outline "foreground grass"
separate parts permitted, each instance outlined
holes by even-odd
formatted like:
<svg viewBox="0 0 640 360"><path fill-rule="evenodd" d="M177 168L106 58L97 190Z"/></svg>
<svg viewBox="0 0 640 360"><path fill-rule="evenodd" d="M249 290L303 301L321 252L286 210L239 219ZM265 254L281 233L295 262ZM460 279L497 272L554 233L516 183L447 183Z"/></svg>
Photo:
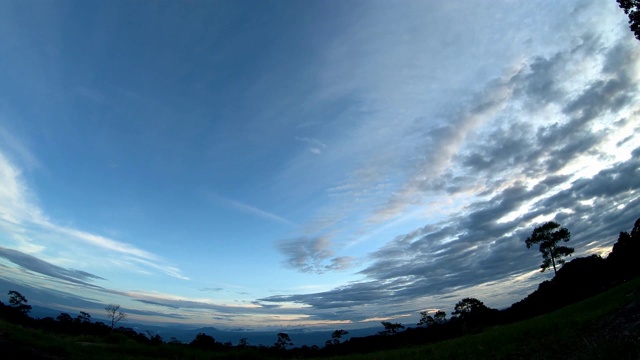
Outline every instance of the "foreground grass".
<svg viewBox="0 0 640 360"><path fill-rule="evenodd" d="M61 334L56 334L40 330L29 329L0 320L0 359L5 360L19 359L76 360L102 360L119 359L130 360L165 359L259 359L264 358L253 349L248 349L225 352L211 352L187 346L167 344L152 346L140 343L130 339L123 335L115 334L105 337L83 336L76 336Z"/></svg>
<svg viewBox="0 0 640 360"><path fill-rule="evenodd" d="M437 343L365 354L357 354L333 358L337 360L402 359L558 359L640 359L640 353L640 277L589 299L548 314L517 323L489 328L480 333ZM0 320L0 359L11 359L133 359L261 359L265 354L254 349L238 350L220 353L203 351L189 347L169 345L151 346L138 343L121 335L113 335L103 338L88 336L74 336L51 333L39 330L28 329Z"/></svg>

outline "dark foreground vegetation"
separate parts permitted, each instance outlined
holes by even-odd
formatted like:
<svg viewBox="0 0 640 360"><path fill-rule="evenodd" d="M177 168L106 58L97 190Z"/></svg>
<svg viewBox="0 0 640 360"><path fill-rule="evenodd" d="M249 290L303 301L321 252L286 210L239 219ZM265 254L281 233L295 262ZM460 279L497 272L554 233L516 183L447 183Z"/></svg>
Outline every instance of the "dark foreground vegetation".
<svg viewBox="0 0 640 360"><path fill-rule="evenodd" d="M207 334L199 334L187 345L173 338L167 341L158 335L139 333L129 328L115 326L126 315L115 305L106 306L110 324L92 321L89 314L82 312L75 317L63 312L56 318L32 319L29 315L31 308L23 295L14 291L9 292L9 304L0 303L0 359L259 359L336 357L348 359L437 359L458 358L481 359L545 359L549 358L600 359L640 359L640 242L640 218L630 232L621 232L608 258L602 258L596 255L575 259L562 266L551 280L541 283L535 292L504 310L490 309L476 298L466 298L457 303L450 319L441 311L434 314L422 313L422 318L416 327L407 328L397 323L383 322L384 330L377 335L340 341L346 330L336 330L323 348L305 346L292 348L293 342L285 332L278 334L272 347L250 345L244 338L235 346L230 343L222 344ZM549 267L548 258L554 263L554 252L541 246L544 262L542 268ZM568 234L560 227L559 237L568 242ZM547 234L551 240L555 233Z"/></svg>

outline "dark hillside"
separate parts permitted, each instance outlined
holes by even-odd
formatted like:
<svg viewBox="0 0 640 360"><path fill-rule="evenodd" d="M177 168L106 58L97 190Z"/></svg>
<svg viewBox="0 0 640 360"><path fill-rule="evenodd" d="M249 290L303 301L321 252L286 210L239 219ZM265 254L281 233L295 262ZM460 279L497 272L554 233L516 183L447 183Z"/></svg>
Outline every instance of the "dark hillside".
<svg viewBox="0 0 640 360"><path fill-rule="evenodd" d="M617 241L614 245L611 253L604 259L597 255L581 258L576 258L564 265L553 279L541 283L538 289L522 300L514 304L503 312L504 321L516 321L548 312L594 295L619 283L634 278L640 274L640 219L637 219L631 233L621 232Z"/></svg>

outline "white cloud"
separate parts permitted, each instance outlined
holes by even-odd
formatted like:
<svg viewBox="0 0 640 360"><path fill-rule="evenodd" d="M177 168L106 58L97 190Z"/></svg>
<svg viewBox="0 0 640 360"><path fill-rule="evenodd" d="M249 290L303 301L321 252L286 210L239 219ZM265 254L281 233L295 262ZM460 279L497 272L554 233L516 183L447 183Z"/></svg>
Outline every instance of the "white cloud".
<svg viewBox="0 0 640 360"><path fill-rule="evenodd" d="M6 245L28 254L41 254L38 256L51 257L52 262L68 261L72 263L81 263L87 265L87 258L96 258L98 262L110 257L128 257L149 268L180 279L187 279L177 268L169 266L157 256L136 246L66 226L58 225L47 217L36 203L35 196L29 190L22 177L18 167L12 164L0 150L0 229L5 233ZM65 254L65 249L74 254L82 253L78 259L59 259L60 254ZM52 256L54 251L59 256Z"/></svg>
<svg viewBox="0 0 640 360"><path fill-rule="evenodd" d="M33 197L28 191L26 187L20 179L21 173L18 168L11 164L6 156L0 151L0 180L2 185L0 188L0 204L3 204L0 208L0 218L7 222L15 224L20 224L25 221L44 221L43 217L40 211L32 202Z"/></svg>
<svg viewBox="0 0 640 360"><path fill-rule="evenodd" d="M309 145L309 146L308 150L312 153L317 154L321 154L326 146L326 144L325 144L320 141L316 139L303 137L294 137L297 141L305 143Z"/></svg>
<svg viewBox="0 0 640 360"><path fill-rule="evenodd" d="M21 163L29 169L33 169L40 168L41 164L37 157L31 153L31 151L19 140L8 131L0 125L0 146L1 150L9 151L15 154L19 158Z"/></svg>
<svg viewBox="0 0 640 360"><path fill-rule="evenodd" d="M280 223L291 226L298 226L295 222L291 221L273 213L260 209L254 206L249 205L236 200L230 199L211 192L207 194L214 199L219 201L235 209L247 214L268 220Z"/></svg>
<svg viewBox="0 0 640 360"><path fill-rule="evenodd" d="M304 273L323 273L329 271L338 271L347 269L352 266L353 258L345 256L334 257L333 247L333 243L326 238L313 238L301 237L299 238L283 240L278 242L278 249L285 255L286 259L283 263L288 267Z"/></svg>

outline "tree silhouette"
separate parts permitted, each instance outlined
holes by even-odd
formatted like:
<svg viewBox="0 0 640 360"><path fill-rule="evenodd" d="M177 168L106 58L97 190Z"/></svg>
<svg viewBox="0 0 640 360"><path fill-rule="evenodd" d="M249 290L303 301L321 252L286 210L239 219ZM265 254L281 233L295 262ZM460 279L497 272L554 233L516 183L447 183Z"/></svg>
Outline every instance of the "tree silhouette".
<svg viewBox="0 0 640 360"><path fill-rule="evenodd" d="M620 232L618 240L613 246L612 250L607 259L612 269L616 274L616 276L627 279L640 274L640 269L637 265L637 260L640 255L640 219L637 219L631 232Z"/></svg>
<svg viewBox="0 0 640 360"><path fill-rule="evenodd" d="M285 350L287 346L292 346L293 344L288 334L284 333L278 333L277 336L278 337L276 343L273 344L276 349L280 349Z"/></svg>
<svg viewBox="0 0 640 360"><path fill-rule="evenodd" d="M89 313L82 311L80 311L80 314L76 317L76 321L82 323L91 323L91 316Z"/></svg>
<svg viewBox="0 0 640 360"><path fill-rule="evenodd" d="M441 324L445 322L446 322L446 314L443 310L439 310L432 316L428 314L428 311L424 311L420 312L421 316L420 320L417 324L418 327L423 327L421 326L428 327L437 324Z"/></svg>
<svg viewBox="0 0 640 360"><path fill-rule="evenodd" d="M32 309L31 305L28 305L28 300L20 293L16 291L12 290L8 292L9 298L9 305L13 308L21 313L26 316Z"/></svg>
<svg viewBox="0 0 640 360"><path fill-rule="evenodd" d="M60 313L56 318L57 321L64 323L69 323L73 322L73 319L70 314L66 313L62 312L64 313Z"/></svg>
<svg viewBox="0 0 640 360"><path fill-rule="evenodd" d="M475 298L464 298L456 304L453 313L452 311L452 316L465 319L463 318L467 317L474 312L481 310L487 309L483 302Z"/></svg>
<svg viewBox="0 0 640 360"><path fill-rule="evenodd" d="M339 344L342 337L343 336L348 334L348 331L341 329L334 331L331 336L332 338L332 343L335 344Z"/></svg>
<svg viewBox="0 0 640 360"><path fill-rule="evenodd" d="M119 311L120 307L120 305L115 304L111 304L105 307L106 313L107 311L107 316L110 321L111 325L110 324L111 330L113 330L116 324L120 321L127 317L127 314L121 311Z"/></svg>
<svg viewBox="0 0 640 360"><path fill-rule="evenodd" d="M640 40L640 0L616 0L619 6L628 16L628 22L630 30L634 33L636 39Z"/></svg>
<svg viewBox="0 0 640 360"><path fill-rule="evenodd" d="M249 346L248 340L245 336L244 338L239 339L238 344L237 346L241 348L245 348Z"/></svg>
<svg viewBox="0 0 640 360"><path fill-rule="evenodd" d="M149 340L149 344L152 345L160 345L164 344L164 339L158 334L153 334L151 331L147 330L146 329L146 333Z"/></svg>
<svg viewBox="0 0 640 360"><path fill-rule="evenodd" d="M442 324L446 322L446 312L440 310L436 312L433 317L436 324Z"/></svg>
<svg viewBox="0 0 640 360"><path fill-rule="evenodd" d="M195 347L208 350L214 350L217 346L216 342L214 338L204 333L198 333L195 338L191 341L189 345Z"/></svg>
<svg viewBox="0 0 640 360"><path fill-rule="evenodd" d="M428 311L422 311L421 313L420 311L421 317L417 325L419 327L425 326L426 327L433 325L435 322L434 318L430 315L429 316Z"/></svg>
<svg viewBox="0 0 640 360"><path fill-rule="evenodd" d="M565 246L557 246L560 241L567 242L570 240L570 233L568 229L561 227L558 223L551 221L539 226L534 229L532 235L525 240L527 248L531 248L534 244L539 244L539 250L542 254L543 258L543 262L541 266L541 271L543 272L552 265L555 274L557 274L556 264L562 265L566 261L561 257L569 256L574 252L573 248Z"/></svg>
<svg viewBox="0 0 640 360"><path fill-rule="evenodd" d="M380 332L381 335L393 335L397 334L400 330L404 329L403 325L399 323L395 323L387 322L384 321L380 323L384 326L385 330Z"/></svg>
<svg viewBox="0 0 640 360"><path fill-rule="evenodd" d="M633 240L634 238L634 241L640 241L640 218L639 218L635 221L633 229L631 231L630 235Z"/></svg>

